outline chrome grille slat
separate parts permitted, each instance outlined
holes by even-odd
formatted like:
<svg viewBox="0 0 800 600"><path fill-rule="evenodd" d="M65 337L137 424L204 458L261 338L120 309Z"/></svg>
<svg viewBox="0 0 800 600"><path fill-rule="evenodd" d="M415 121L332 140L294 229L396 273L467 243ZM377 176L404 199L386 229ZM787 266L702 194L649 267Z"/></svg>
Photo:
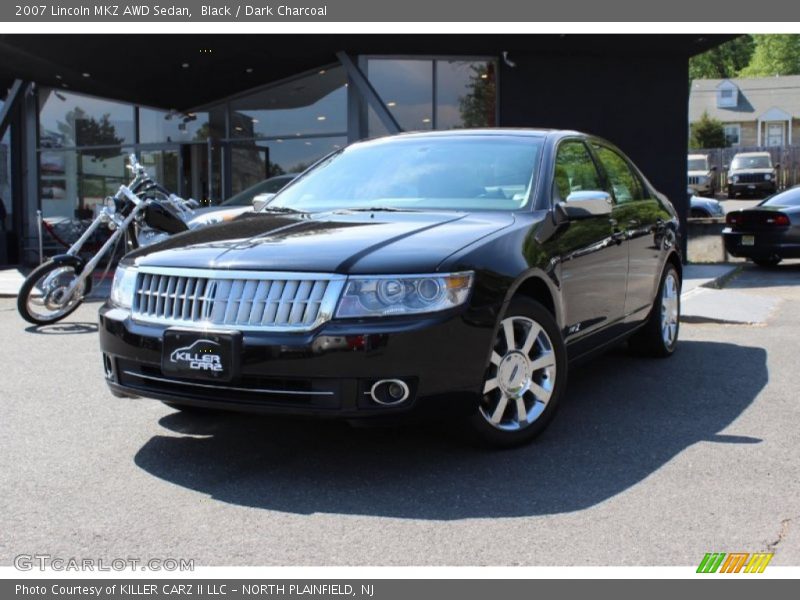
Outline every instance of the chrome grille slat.
<svg viewBox="0 0 800 600"><path fill-rule="evenodd" d="M256 271L235 271L142 267L137 281L132 312L134 320L169 325L187 325L218 326L244 330L288 331L309 330L331 319L346 279L343 275L302 273L264 273Z"/></svg>

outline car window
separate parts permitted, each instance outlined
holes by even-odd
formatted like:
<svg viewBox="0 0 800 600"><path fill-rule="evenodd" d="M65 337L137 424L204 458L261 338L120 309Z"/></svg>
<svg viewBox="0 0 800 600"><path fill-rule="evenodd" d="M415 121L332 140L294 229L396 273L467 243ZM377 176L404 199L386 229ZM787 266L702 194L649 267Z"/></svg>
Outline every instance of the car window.
<svg viewBox="0 0 800 600"><path fill-rule="evenodd" d="M606 172L615 198L618 203L623 203L645 199L646 195L642 183L627 161L621 155L607 147L597 144L593 144L598 158Z"/></svg>
<svg viewBox="0 0 800 600"><path fill-rule="evenodd" d="M691 159L688 159L688 171L704 171L708 169L707 161L703 158L695 158Z"/></svg>
<svg viewBox="0 0 800 600"><path fill-rule="evenodd" d="M784 206L789 207L800 206L800 185L775 195L764 201L761 205L768 206Z"/></svg>
<svg viewBox="0 0 800 600"><path fill-rule="evenodd" d="M770 156L735 156L732 162L731 167L732 170L753 168L771 168L772 166Z"/></svg>
<svg viewBox="0 0 800 600"><path fill-rule="evenodd" d="M568 140L559 146L556 157L554 171L553 196L554 201L566 200L570 193L578 191L601 190L603 189L596 166L587 148L583 142L578 140Z"/></svg>

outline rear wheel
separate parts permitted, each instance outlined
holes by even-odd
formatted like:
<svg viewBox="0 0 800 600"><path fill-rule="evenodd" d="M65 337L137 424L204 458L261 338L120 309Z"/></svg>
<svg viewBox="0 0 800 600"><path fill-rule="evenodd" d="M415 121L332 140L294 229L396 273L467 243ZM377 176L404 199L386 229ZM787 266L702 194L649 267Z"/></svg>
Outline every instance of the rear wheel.
<svg viewBox="0 0 800 600"><path fill-rule="evenodd" d="M673 354L677 346L680 322L680 277L674 265L668 264L663 273L660 284L659 290L647 321L638 332L631 337L629 343L634 351L656 357L668 357Z"/></svg>
<svg viewBox="0 0 800 600"><path fill-rule="evenodd" d="M527 298L520 297L513 299L501 323L492 346L490 363L484 378L481 401L476 411L469 419L469 428L473 435L482 442L497 447L514 447L530 442L546 428L556 411L566 385L567 375L566 353L562 337L554 318L541 304Z"/></svg>
<svg viewBox="0 0 800 600"><path fill-rule="evenodd" d="M752 259L755 264L761 267L773 267L778 265L782 260L780 257L772 257L765 259Z"/></svg>

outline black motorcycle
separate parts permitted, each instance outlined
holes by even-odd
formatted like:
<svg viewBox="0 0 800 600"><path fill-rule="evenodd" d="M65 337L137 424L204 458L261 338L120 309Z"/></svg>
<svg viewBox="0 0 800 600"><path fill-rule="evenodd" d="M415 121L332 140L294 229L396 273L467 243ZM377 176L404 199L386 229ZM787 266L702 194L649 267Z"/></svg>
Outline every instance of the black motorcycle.
<svg viewBox="0 0 800 600"><path fill-rule="evenodd" d="M90 292L93 272L102 258L124 238L127 250L134 250L145 237L142 232L173 234L188 230L186 222L198 204L193 200L185 200L172 194L151 178L135 156L130 154L128 167L133 173L133 180L127 185L121 185L116 194L106 199L105 204L91 224L65 254L55 256L32 271L21 287L17 301L18 311L25 320L36 325L44 325L57 322L73 312ZM106 226L113 232L99 249L88 261L80 256L81 249L99 227Z"/></svg>

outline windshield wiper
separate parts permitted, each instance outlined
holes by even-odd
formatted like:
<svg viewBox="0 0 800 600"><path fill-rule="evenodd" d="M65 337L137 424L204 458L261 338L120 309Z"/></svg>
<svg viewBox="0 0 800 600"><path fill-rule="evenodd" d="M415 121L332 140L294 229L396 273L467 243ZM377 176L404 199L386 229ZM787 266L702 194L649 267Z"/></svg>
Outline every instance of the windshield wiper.
<svg viewBox="0 0 800 600"><path fill-rule="evenodd" d="M393 207L387 206L375 206L373 207L356 207L339 209L337 212L406 212L418 212L417 209Z"/></svg>
<svg viewBox="0 0 800 600"><path fill-rule="evenodd" d="M288 207L271 207L267 205L258 211L256 212L267 213L298 214L304 214L307 212L296 209Z"/></svg>

